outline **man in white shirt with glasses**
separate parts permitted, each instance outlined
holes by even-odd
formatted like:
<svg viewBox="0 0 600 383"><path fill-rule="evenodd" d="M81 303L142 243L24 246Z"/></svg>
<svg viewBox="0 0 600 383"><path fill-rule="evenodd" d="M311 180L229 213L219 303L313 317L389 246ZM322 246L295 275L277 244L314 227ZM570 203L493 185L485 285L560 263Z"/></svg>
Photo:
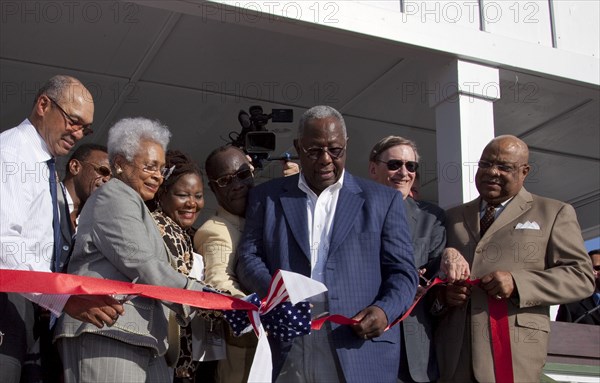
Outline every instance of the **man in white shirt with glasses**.
<svg viewBox="0 0 600 383"><path fill-rule="evenodd" d="M92 95L79 80L69 76L57 75L46 82L37 93L30 116L19 125L0 134L0 215L0 268L5 269L40 271L45 272L58 271L55 253L71 243L56 244L54 224L62 214L55 199L63 198L61 188L56 180L55 157L66 155L78 141L91 132L94 110ZM33 294L0 293L0 329L2 340L0 347L0 382L19 382L22 364L27 350L33 342L34 308L32 301L59 317L63 311L80 320L92 323L99 327L113 323L123 311L123 307L115 300L106 296L80 296Z"/></svg>

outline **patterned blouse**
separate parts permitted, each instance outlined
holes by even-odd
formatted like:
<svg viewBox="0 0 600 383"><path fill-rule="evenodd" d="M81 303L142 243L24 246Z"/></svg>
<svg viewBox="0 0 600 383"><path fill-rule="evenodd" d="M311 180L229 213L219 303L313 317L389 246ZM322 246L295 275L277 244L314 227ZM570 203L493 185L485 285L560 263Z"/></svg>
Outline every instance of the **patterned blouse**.
<svg viewBox="0 0 600 383"><path fill-rule="evenodd" d="M162 237L171 255L175 257L177 271L187 276L191 271L193 264L193 247L192 243L193 233L191 228L188 232L182 228L159 208L151 214L157 223ZM175 369L175 373L177 377L186 378L193 378L196 370L198 367L198 362L192 359L192 333L191 324L186 327L181 327L180 346L180 354Z"/></svg>

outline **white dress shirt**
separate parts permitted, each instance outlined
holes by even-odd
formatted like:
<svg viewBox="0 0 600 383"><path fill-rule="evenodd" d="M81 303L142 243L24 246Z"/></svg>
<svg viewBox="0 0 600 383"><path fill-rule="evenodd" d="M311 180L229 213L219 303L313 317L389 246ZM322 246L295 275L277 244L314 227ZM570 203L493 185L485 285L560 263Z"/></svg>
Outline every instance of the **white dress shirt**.
<svg viewBox="0 0 600 383"><path fill-rule="evenodd" d="M0 134L0 243L1 247L0 268L7 269L51 272L54 245L52 203L49 185L49 170L46 161L50 159L51 155L45 143L29 120L25 120L18 126ZM32 301L60 316L69 295L56 295L22 294Z"/></svg>
<svg viewBox="0 0 600 383"><path fill-rule="evenodd" d="M343 184L344 170L339 180L325 189L317 196L309 187L303 174L299 176L298 187L307 194L306 204L308 221L307 219L311 257L311 278L318 281L325 283L325 265L327 260L330 243L334 217L340 190Z"/></svg>

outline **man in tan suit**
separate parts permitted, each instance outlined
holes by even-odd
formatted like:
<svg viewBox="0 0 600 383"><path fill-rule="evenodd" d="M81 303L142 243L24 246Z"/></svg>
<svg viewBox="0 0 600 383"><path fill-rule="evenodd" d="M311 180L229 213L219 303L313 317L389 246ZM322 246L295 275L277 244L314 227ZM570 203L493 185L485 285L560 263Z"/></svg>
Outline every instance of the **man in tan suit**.
<svg viewBox="0 0 600 383"><path fill-rule="evenodd" d="M210 188L217 200L218 206L216 213L203 224L194 236L194 249L203 256L205 267L205 282L220 289L229 291L233 296L240 298L245 297L249 291L244 292L235 273L235 267L237 260L236 250L244 226L248 192L254 185L254 169L248 156L236 146L222 146L210 153L206 160L205 166ZM257 340L256 336L252 332L239 337L227 336L227 358L218 362L216 381L225 383L246 382L254 356ZM287 161L282 164L283 176L291 175L298 172L297 164Z"/></svg>
<svg viewBox="0 0 600 383"><path fill-rule="evenodd" d="M480 198L447 211L447 246L461 253L470 264L470 279L482 278L479 285L470 288L460 279L469 277L467 273L441 290L439 305L446 308L436 332L436 345L442 382L495 382L489 318L488 297L506 301L511 338L512 364L515 382L539 382L546 355L549 331L549 306L575 301L590 296L594 288L591 264L587 256L574 209L568 204L534 195L525 190L523 183L530 170L528 163L528 147L523 141L513 136L499 136L486 145L479 162L475 180Z"/></svg>
<svg viewBox="0 0 600 383"><path fill-rule="evenodd" d="M233 296L241 298L247 295L242 289L235 274L235 265L237 260L236 249L240 239L243 228L248 192L254 185L253 167L243 151L233 146L223 146L210 153L206 160L205 167L211 190L217 199L218 205L216 213L203 224L194 236L194 249L203 256L205 267L205 282L215 287L229 291ZM217 382L243 382L247 380L256 345L256 337L253 332L237 338L227 335L227 358L218 362L217 373Z"/></svg>

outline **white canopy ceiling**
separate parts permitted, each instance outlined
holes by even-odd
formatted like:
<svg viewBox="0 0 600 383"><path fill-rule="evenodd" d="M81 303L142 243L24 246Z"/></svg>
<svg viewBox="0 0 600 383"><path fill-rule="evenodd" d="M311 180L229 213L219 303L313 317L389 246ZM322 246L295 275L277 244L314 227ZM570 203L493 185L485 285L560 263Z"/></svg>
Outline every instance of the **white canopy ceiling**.
<svg viewBox="0 0 600 383"><path fill-rule="evenodd" d="M277 135L276 155L293 151L292 142L298 117L305 109L318 104L329 104L345 114L350 138L346 169L366 177L368 151L381 137L392 134L405 136L417 141L422 159L422 194L425 199L437 201L437 179L443 164L438 164L435 151L436 128L434 110L428 107L428 93L435 85L428 83L429 75L456 57L355 34L272 18L223 20L174 12L162 3L163 8L120 2L78 2L79 6L68 8L57 1L52 9L43 2L22 2L18 10L4 8L0 30L0 67L1 91L0 128L4 130L17 125L28 115L35 91L50 76L60 73L71 74L81 79L92 90L96 105L94 134L86 140L105 144L107 129L118 119L129 116L156 118L167 124L173 132L171 147L190 153L201 165L212 149L227 142L229 131L240 132L237 111L261 104L267 112L274 108L293 108L296 122L289 124L270 124L266 127ZM598 87L554 79L509 68L500 68L502 98L494 105L496 134L516 134L530 146L533 169L526 186L532 192L568 202L575 206L586 239L600 234L600 93ZM261 178L279 176L280 167L272 162L260 173ZM211 215L217 205L207 189L207 204L202 217ZM28 13L23 11L23 4L39 9Z"/></svg>

